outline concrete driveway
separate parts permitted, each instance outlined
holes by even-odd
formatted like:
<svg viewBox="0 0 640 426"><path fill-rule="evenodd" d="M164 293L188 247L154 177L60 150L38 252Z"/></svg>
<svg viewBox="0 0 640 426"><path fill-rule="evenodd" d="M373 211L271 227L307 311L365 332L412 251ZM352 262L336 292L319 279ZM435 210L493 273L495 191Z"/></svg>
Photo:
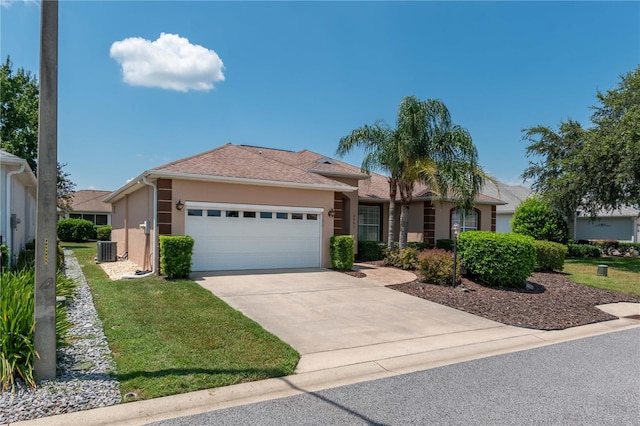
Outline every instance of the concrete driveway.
<svg viewBox="0 0 640 426"><path fill-rule="evenodd" d="M302 355L296 372L310 371L436 350L440 349L539 333L539 331L511 327L387 288L381 283L365 278L358 278L326 269L295 269L285 270L192 273L192 279L290 345Z"/></svg>

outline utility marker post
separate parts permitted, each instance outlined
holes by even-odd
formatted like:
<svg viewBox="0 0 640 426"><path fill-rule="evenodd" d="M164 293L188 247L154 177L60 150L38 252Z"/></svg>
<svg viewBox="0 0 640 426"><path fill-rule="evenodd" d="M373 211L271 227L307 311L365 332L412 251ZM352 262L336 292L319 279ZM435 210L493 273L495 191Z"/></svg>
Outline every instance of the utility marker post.
<svg viewBox="0 0 640 426"><path fill-rule="evenodd" d="M57 260L57 121L58 81L58 0L42 0L41 5L40 83L39 98L37 190L35 280L35 337L34 342L36 351L40 355L34 359L35 376L37 380L53 380L56 376L56 286Z"/></svg>

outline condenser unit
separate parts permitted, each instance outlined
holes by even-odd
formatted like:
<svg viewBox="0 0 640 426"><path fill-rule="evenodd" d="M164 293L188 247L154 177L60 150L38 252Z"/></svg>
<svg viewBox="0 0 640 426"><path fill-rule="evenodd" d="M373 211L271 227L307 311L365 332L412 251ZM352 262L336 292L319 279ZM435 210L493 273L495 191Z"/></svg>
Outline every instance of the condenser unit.
<svg viewBox="0 0 640 426"><path fill-rule="evenodd" d="M113 241L99 241L97 244L97 262L113 262L117 260L117 242Z"/></svg>

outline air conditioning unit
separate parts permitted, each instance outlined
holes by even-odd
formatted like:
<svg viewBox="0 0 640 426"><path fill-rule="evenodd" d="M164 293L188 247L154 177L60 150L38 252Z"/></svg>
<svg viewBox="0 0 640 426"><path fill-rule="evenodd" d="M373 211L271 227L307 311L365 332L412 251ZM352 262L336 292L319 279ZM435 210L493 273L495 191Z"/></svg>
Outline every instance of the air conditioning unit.
<svg viewBox="0 0 640 426"><path fill-rule="evenodd" d="M97 262L113 262L117 260L117 242L113 241L99 241L97 244Z"/></svg>

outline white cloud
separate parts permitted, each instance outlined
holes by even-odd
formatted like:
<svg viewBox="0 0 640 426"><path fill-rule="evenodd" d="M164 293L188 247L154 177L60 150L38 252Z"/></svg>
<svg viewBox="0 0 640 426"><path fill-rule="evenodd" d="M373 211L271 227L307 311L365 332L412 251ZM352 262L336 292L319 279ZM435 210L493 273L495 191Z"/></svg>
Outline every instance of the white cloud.
<svg viewBox="0 0 640 426"><path fill-rule="evenodd" d="M18 0L0 0L0 5L3 7L7 8L11 6L13 4L18 2ZM36 0L22 0L23 3L27 4L31 4L38 5L40 1Z"/></svg>
<svg viewBox="0 0 640 426"><path fill-rule="evenodd" d="M175 34L162 33L156 41L151 41L138 37L127 38L113 43L110 49L110 56L122 66L123 79L125 83L135 86L155 87L186 92L190 90L208 91L214 88L214 84L225 79L223 72L224 64L216 52L199 45L191 44L188 39Z"/></svg>

